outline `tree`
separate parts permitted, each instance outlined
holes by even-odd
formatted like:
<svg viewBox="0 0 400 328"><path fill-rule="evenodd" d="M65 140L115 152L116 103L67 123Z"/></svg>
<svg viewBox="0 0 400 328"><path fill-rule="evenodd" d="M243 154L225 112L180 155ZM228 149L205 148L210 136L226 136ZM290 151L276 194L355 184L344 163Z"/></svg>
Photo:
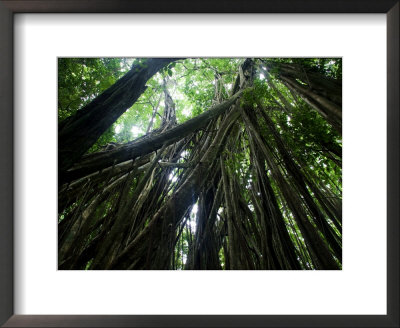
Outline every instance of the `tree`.
<svg viewBox="0 0 400 328"><path fill-rule="evenodd" d="M340 269L342 257L341 230L341 59L223 59L135 59L131 69L125 73L128 59L113 59L110 69L104 59L93 59L91 65L98 68L89 73L82 68L88 65L85 60L63 59L59 61L59 80L64 81L59 90L59 104L74 103L73 109L60 105L59 144L59 269ZM68 80L78 72L84 72L85 82L72 84ZM98 85L111 76L111 83L104 92Z"/></svg>
<svg viewBox="0 0 400 328"><path fill-rule="evenodd" d="M59 125L58 141L59 157L59 173L61 182L63 182L63 173L75 163L98 139L107 129L113 123L133 104L144 91L147 80L157 72L162 67L173 60L165 57L164 59L151 59L135 64L127 74L126 74L113 85L73 115L62 121Z"/></svg>

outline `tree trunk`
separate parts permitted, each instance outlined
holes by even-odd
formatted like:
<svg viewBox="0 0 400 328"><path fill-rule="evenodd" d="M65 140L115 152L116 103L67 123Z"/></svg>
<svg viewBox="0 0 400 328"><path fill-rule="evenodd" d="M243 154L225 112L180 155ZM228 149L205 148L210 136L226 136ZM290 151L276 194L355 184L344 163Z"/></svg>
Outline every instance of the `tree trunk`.
<svg viewBox="0 0 400 328"><path fill-rule="evenodd" d="M58 145L58 154L59 176L60 182L64 180L64 174L98 139L139 97L146 89L145 83L157 72L168 64L177 59L167 58L156 58L154 59L148 59L145 63L134 65L130 71L112 86L75 114L63 121L59 124Z"/></svg>

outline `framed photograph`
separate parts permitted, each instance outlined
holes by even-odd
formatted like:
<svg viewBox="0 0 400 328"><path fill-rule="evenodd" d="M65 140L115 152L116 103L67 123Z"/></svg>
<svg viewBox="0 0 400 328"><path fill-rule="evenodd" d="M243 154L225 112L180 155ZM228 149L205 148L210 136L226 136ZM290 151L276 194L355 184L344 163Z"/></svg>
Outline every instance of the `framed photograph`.
<svg viewBox="0 0 400 328"><path fill-rule="evenodd" d="M203 3L114 1L4 1L0 1L1 123L0 193L1 197L0 243L0 323L6 327L96 326L103 327L189 326L310 327L352 326L399 327L399 290L398 286L399 110L399 1L310 1Z"/></svg>

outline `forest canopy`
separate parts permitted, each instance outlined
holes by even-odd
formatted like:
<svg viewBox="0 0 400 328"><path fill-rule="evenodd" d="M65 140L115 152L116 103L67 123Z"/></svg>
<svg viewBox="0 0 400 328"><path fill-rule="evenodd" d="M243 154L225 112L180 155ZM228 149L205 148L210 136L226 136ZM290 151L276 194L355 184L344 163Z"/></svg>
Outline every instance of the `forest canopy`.
<svg viewBox="0 0 400 328"><path fill-rule="evenodd" d="M342 62L341 58L58 58L58 269L91 270L117 269L122 270L339 270L342 264Z"/></svg>

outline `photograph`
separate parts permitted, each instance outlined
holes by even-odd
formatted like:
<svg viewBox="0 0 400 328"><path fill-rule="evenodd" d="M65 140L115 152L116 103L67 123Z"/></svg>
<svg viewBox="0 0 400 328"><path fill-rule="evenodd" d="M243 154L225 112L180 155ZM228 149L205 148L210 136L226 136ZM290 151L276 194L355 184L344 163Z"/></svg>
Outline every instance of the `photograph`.
<svg viewBox="0 0 400 328"><path fill-rule="evenodd" d="M220 58L141 58L115 57L89 58L57 57L58 173L58 270L342 270L342 57Z"/></svg>

